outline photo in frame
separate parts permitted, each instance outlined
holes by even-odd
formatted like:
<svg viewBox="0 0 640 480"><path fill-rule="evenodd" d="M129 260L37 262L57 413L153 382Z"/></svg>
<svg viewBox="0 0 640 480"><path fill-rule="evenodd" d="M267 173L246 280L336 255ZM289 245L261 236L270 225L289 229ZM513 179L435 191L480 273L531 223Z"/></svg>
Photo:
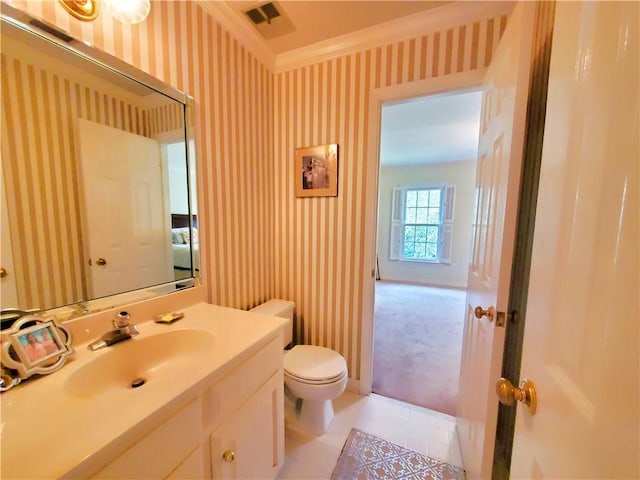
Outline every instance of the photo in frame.
<svg viewBox="0 0 640 480"><path fill-rule="evenodd" d="M314 197L337 196L338 178L338 144L326 144L312 147L299 148L295 150L295 189L296 197Z"/></svg>
<svg viewBox="0 0 640 480"><path fill-rule="evenodd" d="M25 365L29 368L49 363L52 358L56 358L66 350L64 345L54 329L52 322L45 322L19 331L13 334L11 338L14 349L19 357Z"/></svg>
<svg viewBox="0 0 640 480"><path fill-rule="evenodd" d="M4 339L0 353L3 367L16 370L21 378L27 378L34 374L44 374L51 373L61 368L68 358L74 351L71 345L71 334L66 328L58 324L52 319L45 319L36 315L21 317L10 329L1 332Z"/></svg>

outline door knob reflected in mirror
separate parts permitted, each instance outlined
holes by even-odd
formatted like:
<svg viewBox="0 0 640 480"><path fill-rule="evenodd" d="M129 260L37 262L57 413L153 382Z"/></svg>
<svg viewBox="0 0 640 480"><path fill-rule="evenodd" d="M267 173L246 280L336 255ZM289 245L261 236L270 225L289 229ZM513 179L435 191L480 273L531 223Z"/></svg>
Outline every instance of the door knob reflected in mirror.
<svg viewBox="0 0 640 480"><path fill-rule="evenodd" d="M525 379L520 383L520 387L514 387L508 379L502 378L496 383L496 393L501 403L508 406L513 405L516 400L522 402L529 413L535 414L537 406L537 396L534 384L529 379Z"/></svg>
<svg viewBox="0 0 640 480"><path fill-rule="evenodd" d="M489 321L493 321L495 314L495 309L492 305L488 309L484 309L480 306L476 306L474 310L474 314L477 319L481 319L485 315Z"/></svg>
<svg viewBox="0 0 640 480"><path fill-rule="evenodd" d="M106 260L103 258L100 257L96 259L96 264L100 266L103 266L107 264Z"/></svg>

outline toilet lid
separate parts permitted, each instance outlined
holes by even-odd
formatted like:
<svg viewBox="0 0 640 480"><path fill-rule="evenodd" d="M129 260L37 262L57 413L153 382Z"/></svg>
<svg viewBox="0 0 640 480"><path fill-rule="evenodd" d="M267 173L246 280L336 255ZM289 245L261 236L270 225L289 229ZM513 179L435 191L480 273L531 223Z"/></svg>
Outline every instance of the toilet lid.
<svg viewBox="0 0 640 480"><path fill-rule="evenodd" d="M304 378L294 376L285 371L284 374L285 380L285 384L287 379L292 379L300 383L311 385L325 385L333 383L340 381L348 375L346 370L342 372L342 373L335 377L326 379L318 380L311 380Z"/></svg>
<svg viewBox="0 0 640 480"><path fill-rule="evenodd" d="M338 353L330 349L324 347L303 345L298 345L287 352L284 358L284 369L286 373L294 377L314 381L330 380L341 376L346 372L347 368L345 359Z"/></svg>

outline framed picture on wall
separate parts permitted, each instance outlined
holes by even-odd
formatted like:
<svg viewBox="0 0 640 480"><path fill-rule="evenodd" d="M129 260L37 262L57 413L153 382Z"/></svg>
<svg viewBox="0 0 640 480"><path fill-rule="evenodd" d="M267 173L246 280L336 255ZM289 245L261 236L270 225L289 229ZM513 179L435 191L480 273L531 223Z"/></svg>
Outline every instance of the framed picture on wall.
<svg viewBox="0 0 640 480"><path fill-rule="evenodd" d="M327 144L311 147L299 148L295 150L295 187L296 197L312 197L337 196L338 174L338 144Z"/></svg>

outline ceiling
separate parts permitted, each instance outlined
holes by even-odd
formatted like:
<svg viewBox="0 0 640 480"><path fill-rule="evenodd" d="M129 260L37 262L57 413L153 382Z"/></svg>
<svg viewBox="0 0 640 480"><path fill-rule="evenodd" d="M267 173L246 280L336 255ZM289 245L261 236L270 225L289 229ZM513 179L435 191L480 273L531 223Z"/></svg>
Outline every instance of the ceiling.
<svg viewBox="0 0 640 480"><path fill-rule="evenodd" d="M381 138L381 165L409 165L467 160L475 158L477 151L481 96L479 92L469 92L461 94L437 95L383 107ZM266 21L256 27L244 12L263 5L270 0L248 1L233 0L226 2L241 21L260 33L261 41L276 57L298 49L311 48L321 42L334 41L337 45L351 34L408 16L455 2L447 1L340 1L320 1L271 0L283 17L274 18L269 25Z"/></svg>
<svg viewBox="0 0 640 480"><path fill-rule="evenodd" d="M481 101L482 91L434 95L392 105L383 105L381 134L380 159L381 165L386 166L411 165L471 160L476 158L478 145Z"/></svg>
<svg viewBox="0 0 640 480"><path fill-rule="evenodd" d="M264 28L276 30L280 28L279 22L287 17L291 22L293 31L273 38L266 38L265 43L274 54L279 54L360 30L446 4L451 1L308 1L286 0L272 1L285 18L281 19L273 19L270 26L265 21L257 29L244 12L252 8L263 5L270 0L254 1L235 0L227 2L243 19L246 23L260 31Z"/></svg>

